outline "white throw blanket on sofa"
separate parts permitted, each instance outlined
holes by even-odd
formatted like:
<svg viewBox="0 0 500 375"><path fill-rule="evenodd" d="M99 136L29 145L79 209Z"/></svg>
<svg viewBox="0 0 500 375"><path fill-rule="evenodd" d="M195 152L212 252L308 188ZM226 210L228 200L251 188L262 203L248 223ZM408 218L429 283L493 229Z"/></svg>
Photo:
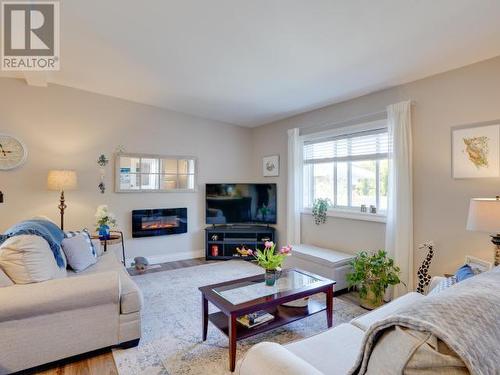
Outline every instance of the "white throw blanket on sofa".
<svg viewBox="0 0 500 375"><path fill-rule="evenodd" d="M385 331L396 326L404 327L418 331L430 332L445 343L460 357L467 367L471 374L486 375L500 374L500 266L492 270L466 280L438 294L424 298L411 305L400 310L393 315L377 323L368 330L364 338L361 352L351 374L362 374L366 373L371 354L377 341Z"/></svg>

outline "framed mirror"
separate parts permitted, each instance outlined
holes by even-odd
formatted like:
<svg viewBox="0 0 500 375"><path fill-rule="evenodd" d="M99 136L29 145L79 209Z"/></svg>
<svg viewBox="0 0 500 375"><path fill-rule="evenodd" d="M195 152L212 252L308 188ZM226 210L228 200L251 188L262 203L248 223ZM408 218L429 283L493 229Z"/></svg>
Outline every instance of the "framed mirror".
<svg viewBox="0 0 500 375"><path fill-rule="evenodd" d="M192 156L167 156L161 155L139 154L120 153L115 155L115 192L196 192L197 158Z"/></svg>

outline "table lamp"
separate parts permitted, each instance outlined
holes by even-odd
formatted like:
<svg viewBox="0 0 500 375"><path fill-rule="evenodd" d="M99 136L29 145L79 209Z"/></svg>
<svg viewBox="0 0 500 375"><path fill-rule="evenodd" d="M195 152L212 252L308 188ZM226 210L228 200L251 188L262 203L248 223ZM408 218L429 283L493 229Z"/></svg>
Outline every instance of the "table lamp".
<svg viewBox="0 0 500 375"><path fill-rule="evenodd" d="M64 228L64 212L67 207L65 200L64 191L73 190L77 189L77 176L75 170L50 170L48 174L47 181L47 189L54 191L58 191L61 193L60 198L60 203L58 207L60 211L60 227L62 231Z"/></svg>
<svg viewBox="0 0 500 375"><path fill-rule="evenodd" d="M490 233L492 242L495 246L494 264L496 266L500 264L500 196L496 196L496 198L474 198L470 200L469 210L466 230Z"/></svg>

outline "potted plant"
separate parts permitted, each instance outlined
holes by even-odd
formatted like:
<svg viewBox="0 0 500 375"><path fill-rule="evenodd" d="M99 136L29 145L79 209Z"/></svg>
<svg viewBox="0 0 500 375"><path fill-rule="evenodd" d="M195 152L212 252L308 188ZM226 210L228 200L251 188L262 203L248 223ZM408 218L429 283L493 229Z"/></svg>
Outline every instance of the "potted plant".
<svg viewBox="0 0 500 375"><path fill-rule="evenodd" d="M352 268L352 272L348 273L346 277L349 287L357 287L360 298L361 306L371 310L380 306L383 304L383 298L387 288L392 285L396 285L401 282L399 276L400 272L400 268L394 264L394 260L388 256L385 250L380 250L373 254L364 251L360 252L351 263Z"/></svg>
<svg viewBox="0 0 500 375"><path fill-rule="evenodd" d="M314 201L312 209L312 214L314 218L315 224L318 225L326 223L327 215L327 211L329 207L330 205L331 207L331 201L327 198L319 198Z"/></svg>
<svg viewBox="0 0 500 375"><path fill-rule="evenodd" d="M254 252L251 250L247 250L247 254L254 256L259 266L265 269L265 283L269 286L273 286L278 278L281 271L281 267L285 258L290 255L292 250L291 246L286 246L282 247L279 251L276 251L276 244L271 241L265 242L265 247L262 251L258 249Z"/></svg>
<svg viewBox="0 0 500 375"><path fill-rule="evenodd" d="M109 239L110 233L110 228L116 227L116 219L114 214L110 213L107 205L101 205L97 207L95 216L96 220L96 229L99 234L99 238L103 240Z"/></svg>

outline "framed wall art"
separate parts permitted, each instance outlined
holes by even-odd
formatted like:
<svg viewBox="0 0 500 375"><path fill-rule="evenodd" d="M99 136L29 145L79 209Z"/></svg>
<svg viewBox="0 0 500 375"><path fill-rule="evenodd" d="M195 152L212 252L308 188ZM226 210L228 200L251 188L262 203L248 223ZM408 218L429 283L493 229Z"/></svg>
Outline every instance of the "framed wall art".
<svg viewBox="0 0 500 375"><path fill-rule="evenodd" d="M274 155L270 156L265 156L263 159L263 176L266 177L278 177L279 175L279 155Z"/></svg>
<svg viewBox="0 0 500 375"><path fill-rule="evenodd" d="M452 128L452 174L453 178L475 178L500 177L500 120L498 123L486 125L475 125Z"/></svg>

